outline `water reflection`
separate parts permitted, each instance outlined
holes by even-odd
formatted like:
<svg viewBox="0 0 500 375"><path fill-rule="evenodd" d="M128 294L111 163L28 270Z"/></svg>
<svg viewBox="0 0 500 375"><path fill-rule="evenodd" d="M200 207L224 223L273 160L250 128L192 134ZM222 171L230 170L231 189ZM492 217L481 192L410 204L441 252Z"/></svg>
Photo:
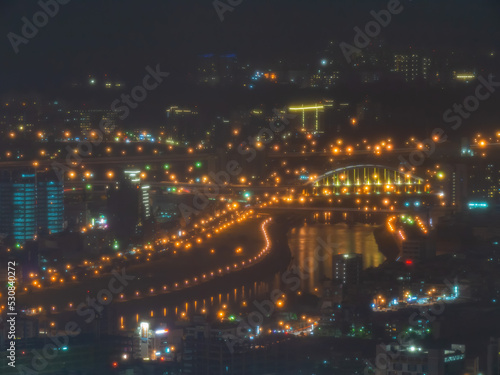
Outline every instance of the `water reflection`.
<svg viewBox="0 0 500 375"><path fill-rule="evenodd" d="M319 285L321 280L325 278L333 279L333 264L332 257L328 257L326 260L318 262L316 267L314 266L316 249L321 246L318 238L334 246L336 254L353 253L363 254L363 268L379 266L386 258L378 251L378 247L373 234L374 225L364 224L356 224L350 226L344 223L334 224L312 223L314 224L306 224L300 227L292 229L289 234L289 244L293 259L292 262L302 269L308 270L309 278L303 281L303 290L311 292ZM320 254L325 254L322 248Z"/></svg>
<svg viewBox="0 0 500 375"><path fill-rule="evenodd" d="M348 225L344 223L334 224L312 223L291 229L288 236L290 250L292 254L292 265L298 266L303 270L307 270L307 276L302 281L300 287L303 291L314 293L314 289L319 287L323 278L332 278L333 272L332 256L314 266L314 254L319 245L318 238L335 245L337 253L358 253L363 255L363 268L376 267L386 259L379 251L373 233L374 225L364 224ZM262 281L255 281L249 282L244 285L228 285L215 292L199 295L192 299L173 304L169 303L168 295L165 296L165 304L160 304L156 310L146 314L125 314L124 320L121 316L119 326L128 329L135 327L139 320L154 317L167 317L175 320L184 317L188 318L196 314L213 314L225 308L228 313L234 313L241 307L247 305L251 307L254 301L260 301L270 298L271 291L276 289L287 290L281 281L282 273L278 273L274 275L265 275ZM134 313L138 310L132 307ZM322 249L320 255L325 254Z"/></svg>

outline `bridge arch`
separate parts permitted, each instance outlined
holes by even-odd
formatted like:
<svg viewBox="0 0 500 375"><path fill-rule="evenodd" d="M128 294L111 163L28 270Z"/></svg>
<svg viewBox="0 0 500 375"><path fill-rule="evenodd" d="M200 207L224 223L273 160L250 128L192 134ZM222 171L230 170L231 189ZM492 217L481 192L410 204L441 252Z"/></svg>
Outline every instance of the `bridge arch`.
<svg viewBox="0 0 500 375"><path fill-rule="evenodd" d="M305 192L310 193L307 195L348 195L355 194L359 195L382 194L422 194L428 192L430 186L426 184L424 179L410 174L402 172L396 168L381 165L369 164L363 164L339 168L328 172L307 183L305 187Z"/></svg>

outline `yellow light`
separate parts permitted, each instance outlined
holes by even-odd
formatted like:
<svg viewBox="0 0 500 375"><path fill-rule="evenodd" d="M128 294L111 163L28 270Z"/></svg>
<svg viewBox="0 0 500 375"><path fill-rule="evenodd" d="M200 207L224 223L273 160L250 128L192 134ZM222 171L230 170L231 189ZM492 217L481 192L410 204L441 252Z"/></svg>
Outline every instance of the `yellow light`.
<svg viewBox="0 0 500 375"><path fill-rule="evenodd" d="M289 110L292 111L296 111L311 110L315 110L324 109L324 106L308 106L306 107L290 107Z"/></svg>

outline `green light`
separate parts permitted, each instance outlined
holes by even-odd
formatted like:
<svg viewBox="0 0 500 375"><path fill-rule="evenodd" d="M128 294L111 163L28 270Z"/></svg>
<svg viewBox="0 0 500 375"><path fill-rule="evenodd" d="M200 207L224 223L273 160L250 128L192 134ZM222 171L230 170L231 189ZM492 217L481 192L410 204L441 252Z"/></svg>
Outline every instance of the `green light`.
<svg viewBox="0 0 500 375"><path fill-rule="evenodd" d="M118 241L115 240L113 245L113 249L117 250L118 248L119 250L119 245Z"/></svg>
<svg viewBox="0 0 500 375"><path fill-rule="evenodd" d="M152 169L151 168L151 166L147 165L146 165L145 169L148 170Z"/></svg>
<svg viewBox="0 0 500 375"><path fill-rule="evenodd" d="M92 189L92 185L88 184L89 185L86 185L87 190L91 190Z"/></svg>
<svg viewBox="0 0 500 375"><path fill-rule="evenodd" d="M437 178L441 180L445 177L444 173L440 171L440 172L437 173Z"/></svg>
<svg viewBox="0 0 500 375"><path fill-rule="evenodd" d="M196 168L201 168L202 167L202 163L198 161L198 162L195 163Z"/></svg>
<svg viewBox="0 0 500 375"><path fill-rule="evenodd" d="M234 315L232 315L227 318L231 321L234 321L236 319Z"/></svg>
<svg viewBox="0 0 500 375"><path fill-rule="evenodd" d="M16 248L21 248L21 245L18 243L16 243L15 247L16 245Z"/></svg>
<svg viewBox="0 0 500 375"><path fill-rule="evenodd" d="M168 164L164 164L163 168L166 170L168 170L170 167L170 165Z"/></svg>

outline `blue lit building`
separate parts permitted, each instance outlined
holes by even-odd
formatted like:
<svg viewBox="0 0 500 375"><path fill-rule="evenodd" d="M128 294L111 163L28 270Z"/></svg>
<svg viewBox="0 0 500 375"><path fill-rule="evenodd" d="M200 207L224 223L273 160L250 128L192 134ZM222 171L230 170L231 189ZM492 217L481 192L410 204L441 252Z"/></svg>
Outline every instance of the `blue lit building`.
<svg viewBox="0 0 500 375"><path fill-rule="evenodd" d="M15 242L22 243L33 238L39 233L57 233L62 231L64 226L64 199L63 183L53 174L39 173L35 176L35 172L9 172L5 171L0 174L0 234L14 237Z"/></svg>

